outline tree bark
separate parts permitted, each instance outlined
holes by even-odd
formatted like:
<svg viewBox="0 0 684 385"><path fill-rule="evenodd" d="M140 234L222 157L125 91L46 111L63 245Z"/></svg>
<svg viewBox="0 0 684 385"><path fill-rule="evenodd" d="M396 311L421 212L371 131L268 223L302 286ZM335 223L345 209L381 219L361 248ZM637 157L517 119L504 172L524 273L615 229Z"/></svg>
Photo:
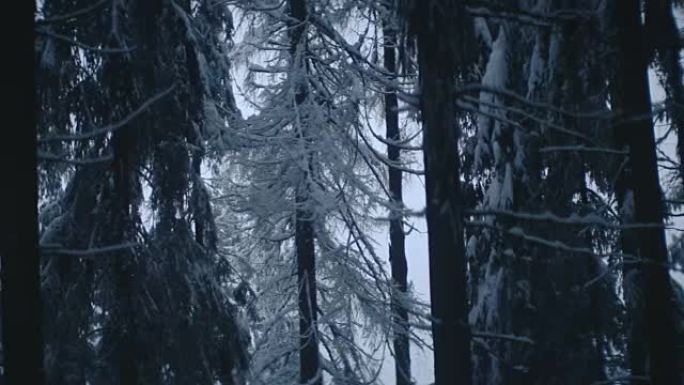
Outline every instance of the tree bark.
<svg viewBox="0 0 684 385"><path fill-rule="evenodd" d="M659 181L654 133L651 117L651 105L647 73L648 65L638 0L621 0L615 2L618 27L619 79L621 100L619 104L624 114L622 123L617 128L625 134L629 149L629 157L631 161L634 193L634 222L663 225L663 200ZM649 362L650 380L655 385L681 385L682 377L677 368L674 314L675 306L669 273L664 227L645 227L636 231L637 237L638 256L643 260L637 265L643 274L644 316Z"/></svg>
<svg viewBox="0 0 684 385"><path fill-rule="evenodd" d="M392 295L391 305L393 317L394 331L394 338L393 342L395 362L396 385L411 385L410 352L407 309L401 302L407 291L407 263L405 249L405 236L403 228L403 215L401 211L403 207L402 186L402 170L388 166L389 189L392 205L397 208L391 211L390 216L389 234L390 236L389 255L393 283L398 293ZM384 66L393 81L396 77L397 69L396 49L397 43L396 30L394 14L395 8L385 9L386 13L382 20L382 25L384 41L383 53ZM389 142L398 142L401 138L398 121L398 101L396 90L388 86L385 90L385 111L386 137ZM400 149L397 145L388 144L387 152L389 161L396 164L400 161Z"/></svg>
<svg viewBox="0 0 684 385"><path fill-rule="evenodd" d="M118 255L114 267L117 300L116 315L116 326L119 330L119 345L117 358L119 381L120 385L135 385L139 383L138 352L136 338L137 329L135 320L133 279L135 279L135 255L127 250ZM114 198L112 228L115 239L113 243L125 244L129 240L130 217L131 203L130 197L131 185L131 177L133 164L132 153L134 149L133 140L131 136L130 127L126 127L113 134L113 147L115 167L114 174Z"/></svg>
<svg viewBox="0 0 684 385"><path fill-rule="evenodd" d="M454 107L456 80L459 70L466 67L467 44L472 25L468 23L463 3L457 0L433 0L412 6L410 25L417 38L421 112L423 124L423 145L426 192L426 215L428 231L432 325L434 352L435 385L459 384L466 385L471 383L470 334L467 316L466 267L463 226L463 213L465 206L460 184L460 164L457 141L460 129Z"/></svg>
<svg viewBox="0 0 684 385"><path fill-rule="evenodd" d="M318 343L316 279L315 270L315 255L313 221L313 213L310 207L310 189L309 180L312 167L310 156L306 154L307 160L307 167L297 188L295 201L296 205L295 220L295 240L298 286L299 325L300 333L299 351L300 359L300 384L322 385L322 376L320 372L320 360ZM306 73L306 65L304 60L306 21L308 14L306 0L289 0L290 16L298 22L291 24L290 49L294 76L295 96L295 103L298 108L304 104L308 96L304 77ZM302 126L297 128L304 147L307 148L307 117L300 115Z"/></svg>
<svg viewBox="0 0 684 385"><path fill-rule="evenodd" d="M3 383L7 385L36 385L44 383L43 353L43 343L41 323L42 309L40 290L40 255L38 241L38 205L36 121L34 115L35 92L33 72L34 62L34 39L33 32L35 9L34 1L26 2L14 16L21 19L20 32L12 40L17 42L11 63L15 68L7 71L12 74L29 73L24 79L26 83L19 87L10 87L9 110L18 119L12 129L17 136L4 140L2 165L6 186L3 187L2 214L5 221L0 237L0 248L2 283L2 351Z"/></svg>
<svg viewBox="0 0 684 385"><path fill-rule="evenodd" d="M113 355L118 383L122 385L138 385L141 380L141 355L137 328L135 298L136 292L135 287L137 259L134 251L127 249L116 254L111 261L114 302L110 321L116 343ZM145 126L143 116L134 124L125 126L112 133L111 143L113 155L111 174L112 186L108 188L107 213L110 217L109 229L105 236L106 242L112 244L124 244L130 242L135 228L134 217L136 210L133 200L139 153L139 134ZM118 121L125 116L127 107L131 100L135 100L136 65L151 62L150 58L153 54L153 49L150 43L152 32L138 36L142 48L139 54L128 60L119 56L111 55L104 60L102 72L103 76L102 83L114 100L110 117L110 121ZM146 28L152 28L154 19L146 7L151 6L154 2L136 4L141 8L135 9L135 20L150 20ZM151 78L145 77L144 89L152 89Z"/></svg>
<svg viewBox="0 0 684 385"><path fill-rule="evenodd" d="M644 327L644 319L643 301L638 293L643 285L642 271L635 264L625 263L622 268L623 278L622 284L627 310L626 335L627 363L631 374L645 376L647 355L646 346L646 331ZM635 181L632 175L632 167L630 159L626 159L624 165L620 165L619 173L615 186L615 192L618 203L621 223L625 225L634 224L634 214L632 210L634 204L633 185ZM635 230L629 229L623 229L620 233L620 248L625 259L638 254L638 236ZM626 132L620 126L614 126L613 133L617 150L628 147ZM621 93L613 91L611 97L618 102Z"/></svg>

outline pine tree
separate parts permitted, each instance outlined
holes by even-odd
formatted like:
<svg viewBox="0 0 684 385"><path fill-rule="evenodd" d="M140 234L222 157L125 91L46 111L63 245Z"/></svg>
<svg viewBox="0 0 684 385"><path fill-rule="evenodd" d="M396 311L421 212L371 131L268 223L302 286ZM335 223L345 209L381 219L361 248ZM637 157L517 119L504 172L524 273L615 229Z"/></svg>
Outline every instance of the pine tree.
<svg viewBox="0 0 684 385"><path fill-rule="evenodd" d="M246 365L246 339L218 266L215 229L208 191L200 174L203 155L220 153L225 139L221 135L233 114L232 94L223 87L229 84L224 38L231 36L230 14L224 6L210 6L204 2L134 2L80 7L75 10L57 0L43 3L46 19L42 20L44 41L38 42L45 76L52 80L41 92L49 103L39 114L45 125L41 133L42 159L76 165L76 169L63 171L58 176L72 178L69 188L57 203L55 213L46 212L43 239L57 244L46 250L46 290L57 304L76 305L74 311L50 305L49 309L56 321L49 321L50 375L57 383L113 383L142 384L166 382L240 384ZM154 214L149 227L145 228L140 211L147 185L151 191L150 203ZM66 103L54 86L59 83L76 84ZM72 72L54 70L56 53L63 55ZM71 50L53 50L55 44L71 46ZM69 35L55 35L53 28L68 30ZM73 119L59 119L64 113ZM65 18L61 14L80 16Z"/></svg>
<svg viewBox="0 0 684 385"><path fill-rule="evenodd" d="M322 384L318 346L318 330L317 321L318 315L316 293L316 279L313 220L314 215L310 207L311 203L311 189L309 185L313 177L311 173L312 169L311 160L308 156L303 163L304 169L301 177L302 181L297 188L295 200L296 209L295 218L295 242L297 261L297 271L299 315L300 319L299 324L300 343L299 348L300 372L300 383L304 384L311 383L318 385ZM305 0L290 0L289 5L290 16L295 20L291 28L291 41L290 51L293 62L291 71L294 77L294 108L301 110L308 96L305 83L307 70L304 58L307 52L306 48L307 44L306 35L308 7ZM306 150L309 146L307 137L311 135L312 128L309 124L309 118L303 110L299 115L299 126L295 128L298 132L297 136Z"/></svg>
<svg viewBox="0 0 684 385"><path fill-rule="evenodd" d="M474 348L474 382L485 384L494 382L517 383L589 382L601 380L608 365L604 358L618 328L613 323L619 303L615 289L615 275L603 248L609 245L611 232L601 225L611 221L604 208L606 204L585 182L602 174L593 167L604 164L606 156L596 156L582 148L590 144L600 155L601 120L593 118L606 114L604 101L603 62L597 59L602 47L588 49L581 43L600 37L598 21L573 15L565 19L548 18L538 24L524 17L529 12L541 17L552 14L554 7L549 1L520 2L519 7L492 8L475 25L483 45L485 62L478 99L465 94L459 97L459 104L474 115L477 131L466 143L466 179L477 192L468 231L467 247L471 298L470 323L475 330L507 338L476 338ZM591 216L597 221L578 221L571 218ZM507 17L500 19L491 16L507 11Z"/></svg>
<svg viewBox="0 0 684 385"><path fill-rule="evenodd" d="M359 9L350 4L340 4L340 8L307 2L306 29L302 36L306 44L300 44L293 59L291 8L279 5L267 12L255 3L244 3L240 10L249 22L250 43L236 48L239 54L255 45L266 47L267 55L247 58L257 63L247 63L249 97L259 101L256 112L245 119L235 132L240 141L227 161L232 166L225 169L222 228L238 228L242 234L225 243L226 252L249 260L240 267L255 292L255 305L261 318L255 325L254 369L251 380L260 383L293 383L300 372L296 358L300 349L299 334L292 329L300 320L298 297L300 287L297 281L297 210L308 209L313 232L318 326L317 333L321 372L327 373L335 384L352 384L374 380L380 360L368 353L382 348L392 338L391 283L370 235L379 213L393 206L377 191L385 188L384 170L388 161L370 143L363 116L374 111L376 101L383 96L363 88L373 80L365 64L377 70L376 64L362 61L343 35L347 23ZM297 104L298 87L303 87L306 97ZM370 19L359 19L362 24L372 31ZM365 55L371 47L366 45L361 48ZM359 326L358 319L364 319L364 327ZM410 294L405 302L411 304Z"/></svg>

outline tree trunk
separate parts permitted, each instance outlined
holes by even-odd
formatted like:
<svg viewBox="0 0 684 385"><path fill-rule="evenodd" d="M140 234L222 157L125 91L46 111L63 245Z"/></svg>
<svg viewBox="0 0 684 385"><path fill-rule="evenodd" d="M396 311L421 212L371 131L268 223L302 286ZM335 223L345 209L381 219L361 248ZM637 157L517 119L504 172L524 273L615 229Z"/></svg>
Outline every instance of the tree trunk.
<svg viewBox="0 0 684 385"><path fill-rule="evenodd" d="M313 213L310 207L310 188L309 181L312 166L310 156L306 154L307 160L307 168L304 172L296 193L295 232L295 239L298 285L298 295L300 339L299 349L300 357L300 383L305 384L322 385L318 342L316 281L315 270L315 256L313 222ZM307 98L306 81L302 78L306 73L306 65L304 60L306 20L308 14L306 0L290 0L290 16L298 21L291 26L291 52L295 87L295 103L298 107L303 105ZM305 116L300 116L302 126L298 128L300 138L304 141L303 145L307 149L307 120Z"/></svg>
<svg viewBox="0 0 684 385"><path fill-rule="evenodd" d="M137 333L134 314L134 296L133 283L135 271L135 255L127 250L118 255L114 267L116 290L116 326L119 330L119 345L117 358L120 385L137 385L139 380L138 357L135 334ZM133 161L131 156L134 149L129 126L121 129L113 135L115 168L114 173L114 198L112 227L115 244L123 244L129 241L130 215L131 206L130 197Z"/></svg>
<svg viewBox="0 0 684 385"><path fill-rule="evenodd" d="M643 308L643 300L638 293L643 286L642 270L632 263L624 263L622 268L623 278L622 284L625 299L627 323L625 331L626 335L627 363L632 375L644 376L646 372L647 353L646 348L646 332L643 319L645 314ZM626 226L635 223L633 210L634 202L633 194L635 181L632 175L632 167L630 159L626 159L626 163L620 167L615 186L615 192L618 203L621 223ZM635 230L629 229L622 229L620 233L620 246L624 260L638 254L638 236ZM614 126L613 133L617 150L628 146L626 131L618 126ZM611 96L616 101L620 99L620 94L614 90Z"/></svg>
<svg viewBox="0 0 684 385"><path fill-rule="evenodd" d="M140 381L140 357L137 335L135 300L135 284L136 256L133 250L125 249L112 256L111 262L114 301L110 321L116 343L113 355L118 383L122 385L137 385ZM111 140L113 159L111 174L113 185L109 188L107 213L110 217L105 239L107 244L124 244L131 241L134 226L133 215L136 211L132 198L138 154L138 131L142 131L143 123L136 122L137 124L125 126L113 132ZM125 115L126 104L130 100L135 100L133 90L134 86L133 61L143 62L141 57L137 56L130 60L112 54L103 64L103 85L108 88L109 94L118 96L110 116L110 121L120 121ZM144 54L150 54L151 50L145 46ZM132 75L122 78L122 73Z"/></svg>
<svg viewBox="0 0 684 385"><path fill-rule="evenodd" d="M663 202L660 188L656 156L656 148L651 113L651 106L647 73L648 67L638 0L620 0L615 3L618 28L618 43L620 71L618 80L621 98L619 105L626 116L622 116L623 120L618 129L624 132L629 148L629 156L631 161L634 193L634 220L638 223L663 225ZM653 385L681 385L681 374L677 370L677 360L676 355L673 293L669 275L667 251L663 227L645 227L637 231L638 256L643 259L637 266L643 272L644 292L645 329L647 334L650 378Z"/></svg>
<svg viewBox="0 0 684 385"><path fill-rule="evenodd" d="M297 271L299 286L299 295L298 299L300 315L300 343L299 347L300 355L300 384L323 384L320 375L320 361L318 348L317 325L317 308L315 268L315 256L313 238L313 229L310 210L296 209L296 223L295 238L297 258ZM306 205L307 203L301 195L297 200L297 204Z"/></svg>
<svg viewBox="0 0 684 385"><path fill-rule="evenodd" d="M396 385L411 385L410 353L408 325L408 313L405 307L401 302L407 291L407 264L405 250L405 236L403 228L403 215L401 211L403 207L402 188L402 170L390 166L388 170L389 188L392 204L396 209L392 210L389 231L390 238L389 255L393 284L399 293L393 294L391 307L393 315L394 333L393 345L394 349ZM384 44L384 66L393 81L396 77L397 70L396 57L396 47L397 43L396 30L396 18L392 17L395 12L395 8L390 8L382 21ZM398 101L396 91L389 87L385 88L385 107L386 137L389 142L398 142L401 138L398 121ZM390 162L397 164L400 160L400 147L388 143L388 158Z"/></svg>
<svg viewBox="0 0 684 385"><path fill-rule="evenodd" d="M455 384L466 385L471 383L470 336L467 315L466 282L466 264L463 227L464 202L460 182L460 163L457 139L460 133L454 106L455 87L458 71L466 66L467 44L472 25L468 23L463 3L456 0L433 0L415 6L411 13L411 26L417 38L421 112L423 124L423 144L426 191L426 215L428 231L432 325L434 352L435 385Z"/></svg>
<svg viewBox="0 0 684 385"><path fill-rule="evenodd" d="M36 123L34 115L35 96L33 82L33 73L29 70L23 86L11 88L8 108L20 122L12 127L15 137L3 139L2 174L6 181L3 189L2 214L5 221L0 238L0 248L2 283L2 331L3 383L7 385L40 384L44 383L43 356L43 342L41 324L40 269L39 265L40 255L38 244L38 205ZM7 73L26 73L26 68L34 68L34 46L33 31L35 8L34 1L25 2L18 15L22 22L13 57L14 70Z"/></svg>

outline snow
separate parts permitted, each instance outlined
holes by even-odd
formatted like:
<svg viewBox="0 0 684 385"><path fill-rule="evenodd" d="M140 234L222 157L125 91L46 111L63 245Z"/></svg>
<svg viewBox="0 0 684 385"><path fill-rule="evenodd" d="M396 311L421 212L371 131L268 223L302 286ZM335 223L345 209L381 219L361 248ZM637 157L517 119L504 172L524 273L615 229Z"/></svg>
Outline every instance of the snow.
<svg viewBox="0 0 684 385"><path fill-rule="evenodd" d="M475 151L475 168L480 169L488 163L489 158L493 155L495 164L499 164L502 158L501 150L496 142L500 134L501 126L501 122L492 117L505 117L505 109L494 107L501 103L500 98L491 92L484 91L479 94L480 105L479 108L482 113L477 116L477 141ZM492 45L492 49L489 58L481 83L485 86L496 89L505 89L508 81L507 39L506 33L504 28L500 28L497 38ZM493 138L494 143L491 142Z"/></svg>
<svg viewBox="0 0 684 385"><path fill-rule="evenodd" d="M683 289L684 289L684 272L671 270L670 275L675 282Z"/></svg>
<svg viewBox="0 0 684 385"><path fill-rule="evenodd" d="M501 188L501 194L499 198L499 208L510 208L514 200L513 185L513 170L511 164L507 162L505 169L505 174L502 187Z"/></svg>
<svg viewBox="0 0 684 385"><path fill-rule="evenodd" d="M528 81L527 85L528 97L532 97L534 92L537 90L537 86L542 82L544 69L543 66L544 65L543 60L541 56L541 37L538 37L533 50L532 56L529 63L528 70Z"/></svg>

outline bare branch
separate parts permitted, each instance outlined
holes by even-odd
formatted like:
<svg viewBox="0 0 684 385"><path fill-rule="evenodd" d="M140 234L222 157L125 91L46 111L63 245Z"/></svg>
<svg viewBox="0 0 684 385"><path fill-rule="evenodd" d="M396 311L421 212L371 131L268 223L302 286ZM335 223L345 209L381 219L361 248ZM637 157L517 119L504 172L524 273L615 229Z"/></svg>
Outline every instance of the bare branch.
<svg viewBox="0 0 684 385"><path fill-rule="evenodd" d="M527 337L521 336L502 334L498 333L484 332L478 332L474 331L470 333L472 336L477 338L494 339L498 339L516 342L522 343L530 345L535 345L534 341Z"/></svg>
<svg viewBox="0 0 684 385"><path fill-rule="evenodd" d="M98 163L109 162L113 160L113 155L109 154L104 156L91 158L70 159L65 156L48 153L46 152L38 151L38 159L42 161L46 161L66 163L70 164L79 165L85 165Z"/></svg>
<svg viewBox="0 0 684 385"><path fill-rule="evenodd" d="M137 243L124 243L120 244L84 249L69 249L63 248L59 245L40 245L42 251L57 254L62 254L78 256L84 256L84 257L124 250L131 249L140 245Z"/></svg>
<svg viewBox="0 0 684 385"><path fill-rule="evenodd" d="M621 150L617 150L608 148L588 147L583 145L577 145L573 146L548 146L540 148L538 151L542 153L547 152L565 151L580 152L596 152L609 154L622 155L627 155L628 151Z"/></svg>

